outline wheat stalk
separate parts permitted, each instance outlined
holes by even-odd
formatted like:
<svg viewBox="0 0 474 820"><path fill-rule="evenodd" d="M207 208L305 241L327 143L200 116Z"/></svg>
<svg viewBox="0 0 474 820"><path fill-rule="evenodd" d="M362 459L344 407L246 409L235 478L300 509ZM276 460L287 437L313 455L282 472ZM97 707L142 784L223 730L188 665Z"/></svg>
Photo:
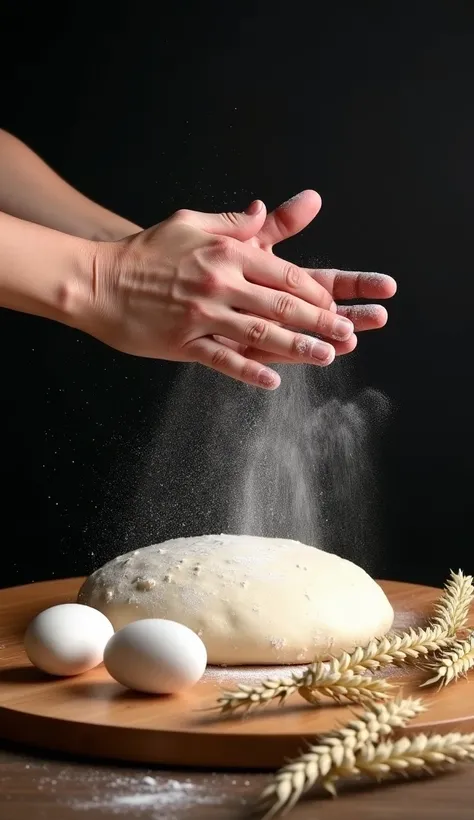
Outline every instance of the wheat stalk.
<svg viewBox="0 0 474 820"><path fill-rule="evenodd" d="M388 735L395 729L406 726L411 719L426 709L418 698L417 699L393 700L385 704L373 704L370 709L340 729L319 736L317 744L309 747L308 751L278 771L274 778L261 795L261 805L272 804L265 816L266 820L291 810L303 794L310 790L318 780L322 779L328 791L335 792L332 780L339 776L339 771L353 770L358 751L368 743L375 744L382 738Z"/></svg>
<svg viewBox="0 0 474 820"><path fill-rule="evenodd" d="M465 676L470 669L474 667L474 631L465 640L461 640L455 643L450 649L443 652L436 656L433 663L425 666L426 669L430 669L435 671L435 675L420 686L423 687L439 683L439 689L456 680L461 676Z"/></svg>
<svg viewBox="0 0 474 820"><path fill-rule="evenodd" d="M464 627L469 613L470 606L474 599L474 594L473 577L469 575L465 575L460 569L456 574L451 569L450 576L445 585L443 594L435 605L435 615L432 620L444 628L448 637L452 637L456 636L457 632Z"/></svg>

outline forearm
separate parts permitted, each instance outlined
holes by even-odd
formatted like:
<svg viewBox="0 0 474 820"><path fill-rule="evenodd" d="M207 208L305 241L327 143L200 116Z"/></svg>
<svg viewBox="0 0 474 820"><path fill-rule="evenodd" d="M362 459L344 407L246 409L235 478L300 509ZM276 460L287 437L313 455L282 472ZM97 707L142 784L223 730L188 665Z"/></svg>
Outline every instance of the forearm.
<svg viewBox="0 0 474 820"><path fill-rule="evenodd" d="M88 303L95 243L65 234L0 213L0 306L14 310L55 320L71 326L80 327L80 317Z"/></svg>
<svg viewBox="0 0 474 820"><path fill-rule="evenodd" d="M0 130L0 211L68 234L92 240L113 241L138 232L139 227L95 203L77 191L57 174L25 144L5 131Z"/></svg>

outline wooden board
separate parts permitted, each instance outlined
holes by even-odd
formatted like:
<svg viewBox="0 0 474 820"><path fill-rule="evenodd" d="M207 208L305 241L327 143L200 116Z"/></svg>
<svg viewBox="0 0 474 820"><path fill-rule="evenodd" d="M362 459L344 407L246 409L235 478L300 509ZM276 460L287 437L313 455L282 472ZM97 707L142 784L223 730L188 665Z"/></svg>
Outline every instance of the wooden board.
<svg viewBox="0 0 474 820"><path fill-rule="evenodd" d="M30 618L52 604L74 601L83 578L41 583L0 591L0 734L2 738L73 754L131 761L196 767L261 769L279 766L284 759L296 755L302 747L302 741L351 718L353 708L327 706L318 709L308 705L296 694L283 709L273 705L245 719L234 717L225 720L203 711L214 704L222 686L230 687L244 680L248 682L288 671L288 667L239 670L210 668L201 682L186 694L172 697L146 696L129 691L113 681L102 666L82 676L65 679L48 678L29 664L22 647L22 637ZM442 691L422 690L430 706L429 712L413 721L412 728L439 731L474 730L474 679L459 682ZM432 602L440 590L397 582L381 582L396 611L395 627L400 629L423 624ZM419 693L416 672L402 678L404 695ZM401 680L399 670L391 673L395 680Z"/></svg>

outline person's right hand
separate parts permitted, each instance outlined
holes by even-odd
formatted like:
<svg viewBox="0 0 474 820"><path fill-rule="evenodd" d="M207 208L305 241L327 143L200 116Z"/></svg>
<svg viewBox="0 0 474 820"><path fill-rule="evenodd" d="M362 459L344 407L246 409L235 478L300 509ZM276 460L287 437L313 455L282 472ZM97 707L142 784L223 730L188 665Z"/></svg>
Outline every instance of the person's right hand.
<svg viewBox="0 0 474 820"><path fill-rule="evenodd" d="M84 330L114 348L133 355L177 361L198 362L243 382L268 389L277 388L281 379L276 372L216 340L216 336L272 354L289 362L329 365L336 355L332 342L351 340L354 328L352 321L338 315L332 296L303 269L246 242L259 232L266 219L264 203L254 203L245 213L206 214L181 210L159 225L118 242L95 244L92 278ZM302 328L322 338L316 338L292 331L288 327Z"/></svg>

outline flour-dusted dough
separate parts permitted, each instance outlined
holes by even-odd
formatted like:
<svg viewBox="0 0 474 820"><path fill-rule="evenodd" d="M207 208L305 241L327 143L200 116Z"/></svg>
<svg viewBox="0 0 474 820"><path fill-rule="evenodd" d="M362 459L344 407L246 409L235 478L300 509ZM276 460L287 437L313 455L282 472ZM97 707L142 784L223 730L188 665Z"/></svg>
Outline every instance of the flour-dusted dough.
<svg viewBox="0 0 474 820"><path fill-rule="evenodd" d="M207 649L209 664L237 665L305 663L343 649L351 649L387 632L392 626L394 614L391 605L379 585L360 567L337 556L292 540L230 535L206 535L199 537L179 538L131 552L114 559L89 577L79 592L78 602L94 607L103 612L117 630L131 621L146 618L163 618L185 624L201 637Z"/></svg>

